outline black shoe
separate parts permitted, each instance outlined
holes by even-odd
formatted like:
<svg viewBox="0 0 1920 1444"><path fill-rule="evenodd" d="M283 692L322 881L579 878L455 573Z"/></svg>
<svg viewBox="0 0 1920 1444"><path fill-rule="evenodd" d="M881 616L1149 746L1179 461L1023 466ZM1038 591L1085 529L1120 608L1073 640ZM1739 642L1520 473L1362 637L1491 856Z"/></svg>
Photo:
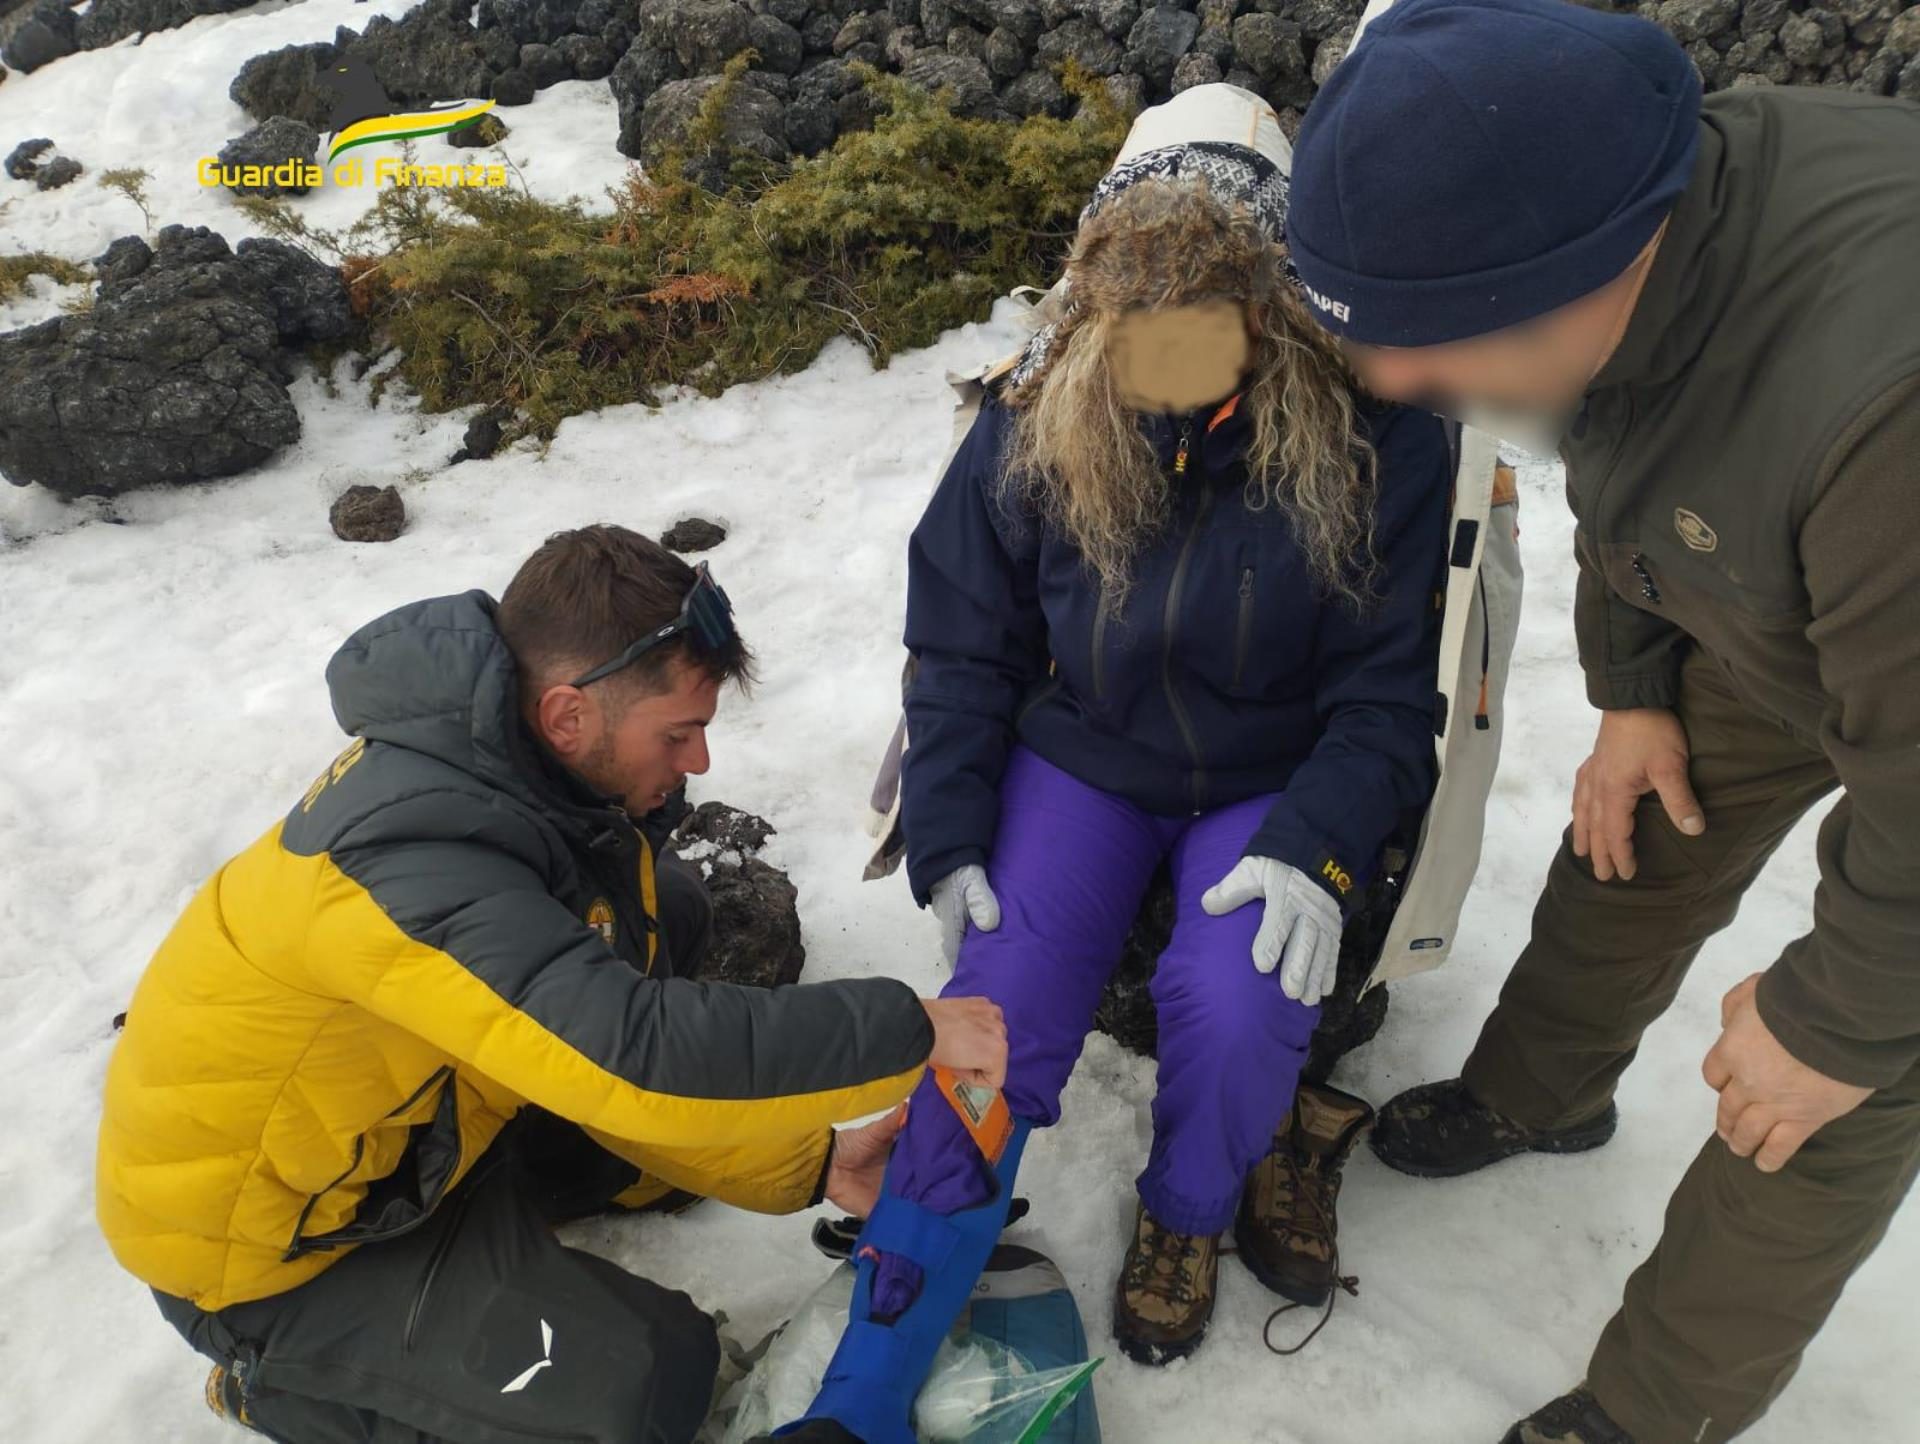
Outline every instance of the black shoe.
<svg viewBox="0 0 1920 1444"><path fill-rule="evenodd" d="M1614 1422L1584 1385L1544 1406L1512 1427L1503 1438L1502 1444L1635 1444L1632 1436Z"/></svg>
<svg viewBox="0 0 1920 1444"><path fill-rule="evenodd" d="M1401 1172L1419 1177L1453 1177L1473 1172L1504 1159L1527 1152L1576 1153L1599 1147L1612 1137L1619 1117L1612 1101L1596 1119L1555 1130L1534 1130L1500 1115L1475 1100L1461 1079L1453 1079L1408 1089L1382 1106L1369 1136L1372 1149L1385 1164Z"/></svg>

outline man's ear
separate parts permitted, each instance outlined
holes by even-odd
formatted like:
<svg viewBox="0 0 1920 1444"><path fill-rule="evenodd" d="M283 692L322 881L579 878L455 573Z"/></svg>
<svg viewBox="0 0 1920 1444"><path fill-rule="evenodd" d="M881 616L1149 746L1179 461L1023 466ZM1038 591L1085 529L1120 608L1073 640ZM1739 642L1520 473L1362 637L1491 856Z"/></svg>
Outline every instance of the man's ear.
<svg viewBox="0 0 1920 1444"><path fill-rule="evenodd" d="M570 760L583 754L591 744L598 719L598 709L582 689L561 683L542 690L532 706L532 722L537 735L561 760Z"/></svg>

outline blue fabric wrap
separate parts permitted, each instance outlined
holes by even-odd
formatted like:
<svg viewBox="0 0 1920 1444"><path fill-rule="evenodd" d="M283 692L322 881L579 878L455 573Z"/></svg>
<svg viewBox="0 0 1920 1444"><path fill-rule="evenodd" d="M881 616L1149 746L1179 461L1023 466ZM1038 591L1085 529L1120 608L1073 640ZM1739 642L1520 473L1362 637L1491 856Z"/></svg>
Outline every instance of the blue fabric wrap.
<svg viewBox="0 0 1920 1444"><path fill-rule="evenodd" d="M911 1421L913 1405L937 1351L971 1296L976 1282L1005 1225L1013 1183L1031 1124L1018 1120L995 1171L999 1186L993 1198L977 1207L942 1216L893 1193L891 1164L879 1198L854 1247L855 1277L848 1326L827 1369L821 1389L805 1416L775 1432L778 1438L815 1419L833 1419L866 1444L917 1444ZM919 1263L925 1277L914 1303L887 1325L870 1318L876 1250L903 1255Z"/></svg>

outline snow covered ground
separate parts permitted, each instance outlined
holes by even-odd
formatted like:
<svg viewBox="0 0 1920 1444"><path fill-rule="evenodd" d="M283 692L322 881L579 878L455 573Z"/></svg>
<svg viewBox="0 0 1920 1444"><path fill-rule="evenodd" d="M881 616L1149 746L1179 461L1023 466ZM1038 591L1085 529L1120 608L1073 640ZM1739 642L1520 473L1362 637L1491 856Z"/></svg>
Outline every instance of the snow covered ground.
<svg viewBox="0 0 1920 1444"><path fill-rule="evenodd" d="M770 854L799 884L813 977L890 973L932 993L941 974L932 932L898 883L860 884L862 797L896 712L905 544L949 429L942 369L1005 349L1017 333L1004 315L874 374L853 346L837 346L804 374L648 411L635 405L569 421L544 459L527 451L443 471L467 418L420 416L395 398L373 411L342 363L333 397L312 377L295 386L305 438L254 474L188 491L135 494L112 510L0 487L0 1274L0 1441L189 1441L227 1438L199 1403L202 1366L108 1254L92 1223L92 1167L98 1093L117 1013L151 950L199 882L282 813L339 745L321 680L326 657L351 628L401 601L480 585L496 592L548 531L604 518L653 532L693 512L733 529L712 558L765 665L752 699L728 698L714 732L714 769L695 789L763 813L780 828ZM1618 1140L1581 1159L1524 1159L1452 1184L1406 1180L1359 1152L1342 1201L1343 1260L1362 1288L1305 1355L1276 1359L1258 1341L1271 1298L1228 1260L1212 1337L1196 1359L1158 1374L1114 1358L1095 1385L1109 1439L1360 1444L1495 1440L1509 1420L1575 1381L1627 1273L1656 1237L1665 1196L1712 1125L1712 1100L1696 1069L1716 1031L1719 995L1810 922L1812 824L1791 838L1625 1079ZM1456 1069L1518 948L1592 727L1571 653L1569 530L1555 469L1526 469L1521 521L1529 575L1505 761L1490 820L1487 859L1450 966L1397 989L1387 1033L1352 1061L1343 1082L1373 1098ZM139 163L153 171L155 216L245 234L223 197L193 185L192 162L247 126L225 86L247 55L407 9L407 1L274 3L60 62L0 86L0 142L46 133L92 168ZM1146 1155L1153 1067L1096 1037L1068 1092L1063 1126L1034 1140L1020 1185L1035 1207L1019 1236L1062 1261L1100 1349L1136 1171ZM1908 1209L1754 1441L1911 1440L1920 1430L1910 1284L1920 1273L1920 1225ZM570 1238L724 1310L747 1339L777 1322L827 1271L805 1242L809 1219L768 1220L709 1204L682 1218L587 1223ZM510 114L510 153L536 192L593 196L621 175L611 97L597 84L560 86ZM140 218L89 175L60 192L0 179L0 252L42 247L86 259ZM389 546L345 545L326 526L330 498L358 481L399 484L412 520ZM0 327L51 315L59 295L47 288L0 313ZM347 220L345 195L309 198L320 224Z"/></svg>

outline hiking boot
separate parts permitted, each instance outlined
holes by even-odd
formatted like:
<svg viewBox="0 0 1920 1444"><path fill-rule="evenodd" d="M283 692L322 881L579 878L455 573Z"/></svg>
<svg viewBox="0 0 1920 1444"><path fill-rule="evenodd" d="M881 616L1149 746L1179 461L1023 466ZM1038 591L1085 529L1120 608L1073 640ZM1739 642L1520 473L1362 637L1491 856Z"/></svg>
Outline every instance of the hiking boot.
<svg viewBox="0 0 1920 1444"><path fill-rule="evenodd" d="M210 1410L218 1417L250 1432L258 1433L247 1415L239 1381L227 1365L219 1364L212 1368L205 1385L205 1400Z"/></svg>
<svg viewBox="0 0 1920 1444"><path fill-rule="evenodd" d="M1611 1138L1618 1122L1617 1109L1610 1100L1604 1112L1592 1120L1559 1129L1533 1129L1509 1119L1478 1102L1459 1078L1419 1086L1399 1094L1380 1109L1370 1137L1372 1149L1385 1164L1403 1173L1423 1177L1452 1177L1470 1173L1498 1161L1527 1152L1571 1154L1599 1147Z"/></svg>
<svg viewBox="0 0 1920 1444"><path fill-rule="evenodd" d="M1164 1228L1141 1205L1137 1217L1136 1234L1126 1256L1116 1289L1114 1330L1120 1350L1138 1363L1158 1366L1189 1355L1201 1344L1213 1310L1217 1284L1218 1240L1213 1236L1183 1235Z"/></svg>
<svg viewBox="0 0 1920 1444"><path fill-rule="evenodd" d="M1635 1444L1632 1436L1614 1422L1584 1385L1544 1406L1512 1427L1503 1438L1502 1444Z"/></svg>
<svg viewBox="0 0 1920 1444"><path fill-rule="evenodd" d="M1239 1257L1264 1286L1290 1300L1313 1308L1326 1302L1338 1278L1336 1204L1344 1164L1375 1112L1363 1099L1327 1086L1303 1082L1270 1150L1247 1180L1233 1229Z"/></svg>

